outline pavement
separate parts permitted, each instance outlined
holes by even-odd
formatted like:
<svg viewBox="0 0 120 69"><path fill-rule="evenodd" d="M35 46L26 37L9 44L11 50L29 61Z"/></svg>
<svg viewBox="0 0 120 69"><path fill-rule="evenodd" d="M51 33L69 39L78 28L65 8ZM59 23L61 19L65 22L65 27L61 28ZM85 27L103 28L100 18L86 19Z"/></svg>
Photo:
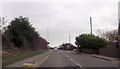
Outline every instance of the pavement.
<svg viewBox="0 0 120 69"><path fill-rule="evenodd" d="M116 62L120 64L120 59L111 57L101 55L93 54L92 55L93 57L102 59L110 61L112 61Z"/></svg>

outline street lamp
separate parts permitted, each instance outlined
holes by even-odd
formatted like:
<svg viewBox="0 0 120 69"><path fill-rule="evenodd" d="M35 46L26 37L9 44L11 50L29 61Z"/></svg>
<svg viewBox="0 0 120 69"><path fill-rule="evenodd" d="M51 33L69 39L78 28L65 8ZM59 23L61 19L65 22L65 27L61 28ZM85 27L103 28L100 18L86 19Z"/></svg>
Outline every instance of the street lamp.
<svg viewBox="0 0 120 69"><path fill-rule="evenodd" d="M49 43L49 27L47 27L47 40Z"/></svg>
<svg viewBox="0 0 120 69"><path fill-rule="evenodd" d="M118 46L119 44L118 49L118 58L120 58L120 1L118 4L118 24L119 22L118 27Z"/></svg>
<svg viewBox="0 0 120 69"><path fill-rule="evenodd" d="M119 46L118 46L120 49L120 20L119 18L119 22L118 31L118 40Z"/></svg>

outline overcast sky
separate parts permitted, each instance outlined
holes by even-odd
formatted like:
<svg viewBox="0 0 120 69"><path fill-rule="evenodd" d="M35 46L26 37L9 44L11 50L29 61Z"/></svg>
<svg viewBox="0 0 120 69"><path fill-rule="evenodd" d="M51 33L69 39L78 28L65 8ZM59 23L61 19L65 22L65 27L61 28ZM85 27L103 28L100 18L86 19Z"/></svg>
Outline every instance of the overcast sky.
<svg viewBox="0 0 120 69"><path fill-rule="evenodd" d="M50 46L57 46L63 43L69 42L68 41L69 35L71 35L71 43L75 44L74 43L75 41L75 37L82 33L90 33L89 17L92 17L93 25L93 33L96 34L98 29L104 30L107 29L117 29L118 27L118 1L112 0L103 0L99 1L91 0L70 0L55 0L44 0L46 1L32 2L10 2L0 3L0 16L5 17L7 16L7 19L10 20L14 18L15 17L24 16L29 18L31 23L36 29L40 35L42 37L46 39L47 39L47 27L49 27L49 36ZM34 0L29 0L32 1Z"/></svg>

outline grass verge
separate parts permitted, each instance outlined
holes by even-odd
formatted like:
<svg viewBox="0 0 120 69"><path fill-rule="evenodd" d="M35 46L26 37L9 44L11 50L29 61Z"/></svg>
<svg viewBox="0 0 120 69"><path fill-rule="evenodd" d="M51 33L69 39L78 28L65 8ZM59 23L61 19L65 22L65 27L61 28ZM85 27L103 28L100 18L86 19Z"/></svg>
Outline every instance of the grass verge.
<svg viewBox="0 0 120 69"><path fill-rule="evenodd" d="M31 52L27 53L29 52L20 53L15 56L7 56L3 55L2 58L3 62L2 60L2 67L4 67L8 65L16 62L21 60L35 56L39 54L41 54L47 52L49 50L44 50L36 52Z"/></svg>

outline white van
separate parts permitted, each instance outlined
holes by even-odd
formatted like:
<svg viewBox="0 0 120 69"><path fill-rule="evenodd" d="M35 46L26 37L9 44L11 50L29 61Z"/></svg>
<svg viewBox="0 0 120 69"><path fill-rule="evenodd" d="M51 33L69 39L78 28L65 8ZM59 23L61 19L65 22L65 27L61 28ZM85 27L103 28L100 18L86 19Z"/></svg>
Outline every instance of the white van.
<svg viewBox="0 0 120 69"><path fill-rule="evenodd" d="M54 50L55 51L59 50L55 47Z"/></svg>

